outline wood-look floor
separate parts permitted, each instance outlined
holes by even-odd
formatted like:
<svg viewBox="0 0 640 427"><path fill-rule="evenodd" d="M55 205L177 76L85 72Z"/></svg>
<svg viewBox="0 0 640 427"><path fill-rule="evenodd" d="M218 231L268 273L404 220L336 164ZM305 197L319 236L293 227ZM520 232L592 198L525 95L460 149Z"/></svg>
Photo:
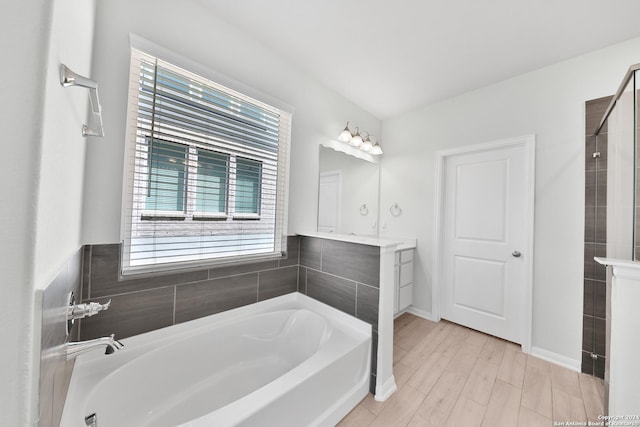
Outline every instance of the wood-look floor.
<svg viewBox="0 0 640 427"><path fill-rule="evenodd" d="M398 389L386 402L376 402L370 394L340 422L339 427L356 426L403 426L526 427L553 426L554 422L581 421L598 421L598 415L603 414L604 388L602 380L564 368L523 353L518 345L445 321L435 323L405 313L394 321L394 374Z"/></svg>

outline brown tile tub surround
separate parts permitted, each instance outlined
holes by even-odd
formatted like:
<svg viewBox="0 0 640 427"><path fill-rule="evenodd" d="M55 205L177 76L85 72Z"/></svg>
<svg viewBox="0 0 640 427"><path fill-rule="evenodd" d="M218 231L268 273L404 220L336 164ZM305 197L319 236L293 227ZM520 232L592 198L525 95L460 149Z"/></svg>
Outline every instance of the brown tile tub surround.
<svg viewBox="0 0 640 427"><path fill-rule="evenodd" d="M373 341L370 392L375 394L377 359L377 344L379 300L380 253L379 247L312 237L300 236L300 256L299 291L311 297L371 324L373 331Z"/></svg>
<svg viewBox="0 0 640 427"><path fill-rule="evenodd" d="M298 236L290 236L288 240L288 255L286 259L178 273L163 274L145 277L119 278L120 244L92 245L85 247L85 268L83 272L83 299L104 303L111 298L112 304L109 310L81 321L80 336L82 340L96 338L114 333L117 338L124 338L201 317L297 291L298 287Z"/></svg>
<svg viewBox="0 0 640 427"><path fill-rule="evenodd" d="M81 287L82 249L79 249L66 263L53 281L42 293L42 322L41 345L39 397L39 427L59 426L70 380L74 362L66 360L66 355L61 351L67 338L66 331L66 309L69 293L73 291L79 300ZM72 340L76 340L78 336L78 326L76 322L71 331L70 336Z"/></svg>
<svg viewBox="0 0 640 427"><path fill-rule="evenodd" d="M606 339L605 327L606 287L606 268L593 260L594 256L606 256L606 216L607 194L607 125L605 124L600 134L596 137L594 133L612 97L606 97L585 102L585 194L584 271L583 314L582 367L582 372L604 378L606 355L605 345ZM600 152L599 158L592 155L596 152ZM593 359L592 354L598 358Z"/></svg>

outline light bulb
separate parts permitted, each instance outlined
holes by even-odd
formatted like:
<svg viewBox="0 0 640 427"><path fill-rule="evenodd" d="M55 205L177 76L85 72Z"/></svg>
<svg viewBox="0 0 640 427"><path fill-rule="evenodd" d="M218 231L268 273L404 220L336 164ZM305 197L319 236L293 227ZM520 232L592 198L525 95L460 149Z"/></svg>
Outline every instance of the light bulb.
<svg viewBox="0 0 640 427"><path fill-rule="evenodd" d="M356 132L353 136L351 140L351 145L356 146L354 147L359 147L363 144L363 140L359 133L359 130L357 126L356 128Z"/></svg>
<svg viewBox="0 0 640 427"><path fill-rule="evenodd" d="M360 148L364 151L368 152L372 149L373 145L370 139L370 136L368 135L365 140L364 140L362 145Z"/></svg>
<svg viewBox="0 0 640 427"><path fill-rule="evenodd" d="M371 149L370 153L373 155L379 155L383 154L383 152L379 144L376 141L376 143Z"/></svg>
<svg viewBox="0 0 640 427"><path fill-rule="evenodd" d="M348 143L352 140L352 135L348 127L348 121L345 127L339 135L337 140Z"/></svg>

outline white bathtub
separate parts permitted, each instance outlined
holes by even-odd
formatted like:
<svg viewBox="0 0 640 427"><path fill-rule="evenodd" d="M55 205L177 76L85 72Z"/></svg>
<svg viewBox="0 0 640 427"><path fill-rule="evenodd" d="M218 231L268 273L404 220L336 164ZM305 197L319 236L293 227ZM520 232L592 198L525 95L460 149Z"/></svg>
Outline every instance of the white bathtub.
<svg viewBox="0 0 640 427"><path fill-rule="evenodd" d="M60 425L67 427L86 427L84 417L96 413L98 427L231 426L333 426L368 393L370 372L371 326L299 293L294 293L122 340L125 349L107 356L102 349L77 357Z"/></svg>

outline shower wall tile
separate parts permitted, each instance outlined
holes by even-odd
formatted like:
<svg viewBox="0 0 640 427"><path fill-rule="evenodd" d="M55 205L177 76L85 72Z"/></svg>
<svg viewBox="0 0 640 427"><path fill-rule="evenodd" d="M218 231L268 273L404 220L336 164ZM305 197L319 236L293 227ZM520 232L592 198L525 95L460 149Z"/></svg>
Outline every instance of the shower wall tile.
<svg viewBox="0 0 640 427"><path fill-rule="evenodd" d="M585 242L595 242L596 236L596 210L599 209L594 206L585 206L585 225L584 230Z"/></svg>
<svg viewBox="0 0 640 427"><path fill-rule="evenodd" d="M82 275L81 298L77 298L83 301L88 299L90 294L90 281L91 267L92 245L86 245L81 249L82 253Z"/></svg>
<svg viewBox="0 0 640 427"><path fill-rule="evenodd" d="M298 265L295 266L287 267L271 270L263 271L258 273L258 301L276 297L289 293L297 291L298 283Z"/></svg>
<svg viewBox="0 0 640 427"><path fill-rule="evenodd" d="M581 366L581 372L586 374L593 375L594 373L594 362L591 356L591 353L583 350L581 354L582 355Z"/></svg>
<svg viewBox="0 0 640 427"><path fill-rule="evenodd" d="M322 302L353 316L356 314L356 282L317 271L309 269L307 272L307 295Z"/></svg>
<svg viewBox="0 0 640 427"><path fill-rule="evenodd" d="M583 340L582 338L583 343L582 347L583 351L594 352L594 317L585 315L583 317Z"/></svg>
<svg viewBox="0 0 640 427"><path fill-rule="evenodd" d="M268 270L278 268L278 260L273 260L271 261L266 261L247 264L234 265L215 268L209 270L209 279L224 277L239 275L249 273L254 273L263 270Z"/></svg>
<svg viewBox="0 0 640 427"><path fill-rule="evenodd" d="M585 171L593 171L597 169L597 157L594 157L593 154L598 151L596 141L596 135L591 135L586 137L585 152Z"/></svg>
<svg viewBox="0 0 640 427"><path fill-rule="evenodd" d="M597 178L597 171L585 171L585 206L589 207L590 206L596 206L596 200Z"/></svg>
<svg viewBox="0 0 640 427"><path fill-rule="evenodd" d="M595 361L594 359L593 368L593 375L594 375L599 378L604 379L605 377L605 370L606 360L607 358L602 356L598 356L598 357Z"/></svg>
<svg viewBox="0 0 640 427"><path fill-rule="evenodd" d="M596 252L596 248L594 243L584 243L584 278L593 280L595 277L595 264L594 257Z"/></svg>
<svg viewBox="0 0 640 427"><path fill-rule="evenodd" d="M134 276L120 278L120 244L107 244L105 245L93 245L91 259L90 289L89 298L97 298L106 296L156 288L183 283L205 280L209 277L207 270L162 274L155 274L142 277Z"/></svg>
<svg viewBox="0 0 640 427"><path fill-rule="evenodd" d="M287 236L287 255L286 259L279 260L279 266L281 267L299 265L299 236Z"/></svg>
<svg viewBox="0 0 640 427"><path fill-rule="evenodd" d="M585 106L585 112L586 116L585 123L585 135L593 135L599 124L609 104L613 98L613 96L609 96L586 101ZM607 132L607 126L606 122L600 133Z"/></svg>
<svg viewBox="0 0 640 427"><path fill-rule="evenodd" d="M597 136L596 149L601 155L596 159L597 169L600 170L607 170L608 154L608 135L606 132L600 134Z"/></svg>
<svg viewBox="0 0 640 427"><path fill-rule="evenodd" d="M380 248L376 246L372 246L331 240L327 240L323 242L322 255L322 271L362 283L368 284L372 286L379 287L380 264Z"/></svg>
<svg viewBox="0 0 640 427"><path fill-rule="evenodd" d="M607 207L607 170L598 170L596 173L596 206L602 206Z"/></svg>
<svg viewBox="0 0 640 427"><path fill-rule="evenodd" d="M377 288L359 283L357 283L356 304L356 317L372 325L374 331L378 331L379 293L379 288Z"/></svg>
<svg viewBox="0 0 640 427"><path fill-rule="evenodd" d="M606 206L597 206L595 212L595 235L594 242L599 243L606 244L606 238L607 226L606 222L607 218L607 210Z"/></svg>
<svg viewBox="0 0 640 427"><path fill-rule="evenodd" d="M175 288L172 286L101 298L91 300L105 304L108 300L112 301L109 309L91 317L81 320L81 335L83 340L107 336L114 334L117 340L172 325L173 321L173 308Z"/></svg>
<svg viewBox="0 0 640 427"><path fill-rule="evenodd" d="M322 251L323 239L305 236L300 236L300 265L318 270L320 270L322 265Z"/></svg>
<svg viewBox="0 0 640 427"><path fill-rule="evenodd" d="M175 322L180 323L257 302L258 290L258 272L241 275L209 280L208 281L176 286L175 313Z"/></svg>
<svg viewBox="0 0 640 427"><path fill-rule="evenodd" d="M594 282L594 316L602 319L606 319L606 282Z"/></svg>
<svg viewBox="0 0 640 427"><path fill-rule="evenodd" d="M594 318L594 347L593 351L600 356L604 356L606 353L606 320L599 318Z"/></svg>
<svg viewBox="0 0 640 427"><path fill-rule="evenodd" d="M307 293L307 268L302 266L299 266L299 271L298 292L302 293L306 295Z"/></svg>
<svg viewBox="0 0 640 427"><path fill-rule="evenodd" d="M595 292L594 287L595 281L587 279L584 280L583 303L583 314L585 315L594 316L594 312Z"/></svg>

